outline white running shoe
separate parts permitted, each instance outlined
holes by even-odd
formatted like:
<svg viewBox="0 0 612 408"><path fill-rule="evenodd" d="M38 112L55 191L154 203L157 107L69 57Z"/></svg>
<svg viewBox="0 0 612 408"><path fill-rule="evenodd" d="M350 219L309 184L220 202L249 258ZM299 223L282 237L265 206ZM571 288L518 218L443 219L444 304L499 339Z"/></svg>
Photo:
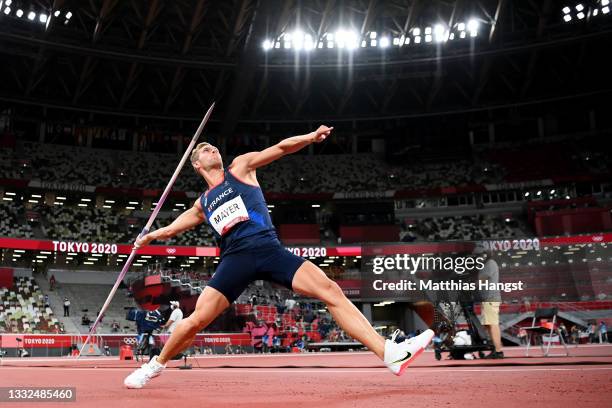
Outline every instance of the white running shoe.
<svg viewBox="0 0 612 408"><path fill-rule="evenodd" d="M144 387L151 379L156 377L160 375L163 370L166 366L161 364L157 362L157 356L154 356L148 363L144 364L138 369L133 372L124 380L124 384L127 388L134 389L138 389Z"/></svg>
<svg viewBox="0 0 612 408"><path fill-rule="evenodd" d="M393 334L391 340L387 339L385 344L384 359L385 364L395 375L400 376L411 362L422 353L425 348L431 343L434 333L432 330L428 329L419 335L413 338L407 339L400 343L396 343L395 340L400 331L396 330Z"/></svg>

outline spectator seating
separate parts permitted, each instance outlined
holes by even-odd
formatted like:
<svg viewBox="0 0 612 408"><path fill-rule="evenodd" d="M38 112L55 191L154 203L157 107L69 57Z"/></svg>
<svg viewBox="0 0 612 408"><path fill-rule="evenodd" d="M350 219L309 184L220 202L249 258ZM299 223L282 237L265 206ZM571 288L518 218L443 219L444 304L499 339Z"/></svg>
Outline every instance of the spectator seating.
<svg viewBox="0 0 612 408"><path fill-rule="evenodd" d="M50 307L46 306L44 302L44 297L40 289L33 278L18 277L20 278L14 278L14 289L0 288L0 329L10 333L60 333L60 328L59 323Z"/></svg>

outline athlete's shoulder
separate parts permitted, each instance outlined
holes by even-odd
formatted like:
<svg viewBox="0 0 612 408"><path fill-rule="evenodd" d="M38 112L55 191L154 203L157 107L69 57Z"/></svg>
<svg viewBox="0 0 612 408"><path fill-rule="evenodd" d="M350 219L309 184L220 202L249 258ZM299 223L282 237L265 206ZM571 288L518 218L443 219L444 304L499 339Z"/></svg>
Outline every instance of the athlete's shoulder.
<svg viewBox="0 0 612 408"><path fill-rule="evenodd" d="M256 169L252 168L249 164L251 158L259 152L250 152L236 157L229 166L227 171L231 173L236 179L244 184L259 187L256 175Z"/></svg>
<svg viewBox="0 0 612 408"><path fill-rule="evenodd" d="M259 152L255 151L251 152L249 152L235 157L231 164L230 164L229 168L234 168L242 166L247 167L251 159L256 156Z"/></svg>

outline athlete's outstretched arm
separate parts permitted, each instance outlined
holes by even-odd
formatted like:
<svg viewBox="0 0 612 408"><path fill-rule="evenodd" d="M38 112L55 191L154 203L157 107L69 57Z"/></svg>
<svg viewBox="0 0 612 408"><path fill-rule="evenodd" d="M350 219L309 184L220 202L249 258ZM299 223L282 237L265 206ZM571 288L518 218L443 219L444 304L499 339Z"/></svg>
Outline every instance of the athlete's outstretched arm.
<svg viewBox="0 0 612 408"><path fill-rule="evenodd" d="M158 229L147 234L137 240L135 246L138 248L143 246L154 240L165 240L185 231L191 229L205 221L205 219L199 200L196 200L193 206L178 216L172 223L165 227Z"/></svg>
<svg viewBox="0 0 612 408"><path fill-rule="evenodd" d="M317 143L321 142L327 138L334 128L321 125L316 131L303 135L291 137L283 140L278 143L259 152L252 152L238 157L237 160L242 161L247 170L253 170L266 165L284 156L298 151L311 143Z"/></svg>

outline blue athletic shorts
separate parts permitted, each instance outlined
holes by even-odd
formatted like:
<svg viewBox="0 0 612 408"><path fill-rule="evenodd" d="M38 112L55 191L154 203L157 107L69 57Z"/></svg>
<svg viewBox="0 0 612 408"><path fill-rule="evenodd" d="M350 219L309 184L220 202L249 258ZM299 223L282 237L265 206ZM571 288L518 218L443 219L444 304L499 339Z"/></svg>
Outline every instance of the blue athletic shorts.
<svg viewBox="0 0 612 408"><path fill-rule="evenodd" d="M221 261L208 284L226 297L230 304L236 300L252 281L263 280L274 282L292 290L292 283L294 275L305 259L295 255L281 245L272 244L241 251L222 256Z"/></svg>

